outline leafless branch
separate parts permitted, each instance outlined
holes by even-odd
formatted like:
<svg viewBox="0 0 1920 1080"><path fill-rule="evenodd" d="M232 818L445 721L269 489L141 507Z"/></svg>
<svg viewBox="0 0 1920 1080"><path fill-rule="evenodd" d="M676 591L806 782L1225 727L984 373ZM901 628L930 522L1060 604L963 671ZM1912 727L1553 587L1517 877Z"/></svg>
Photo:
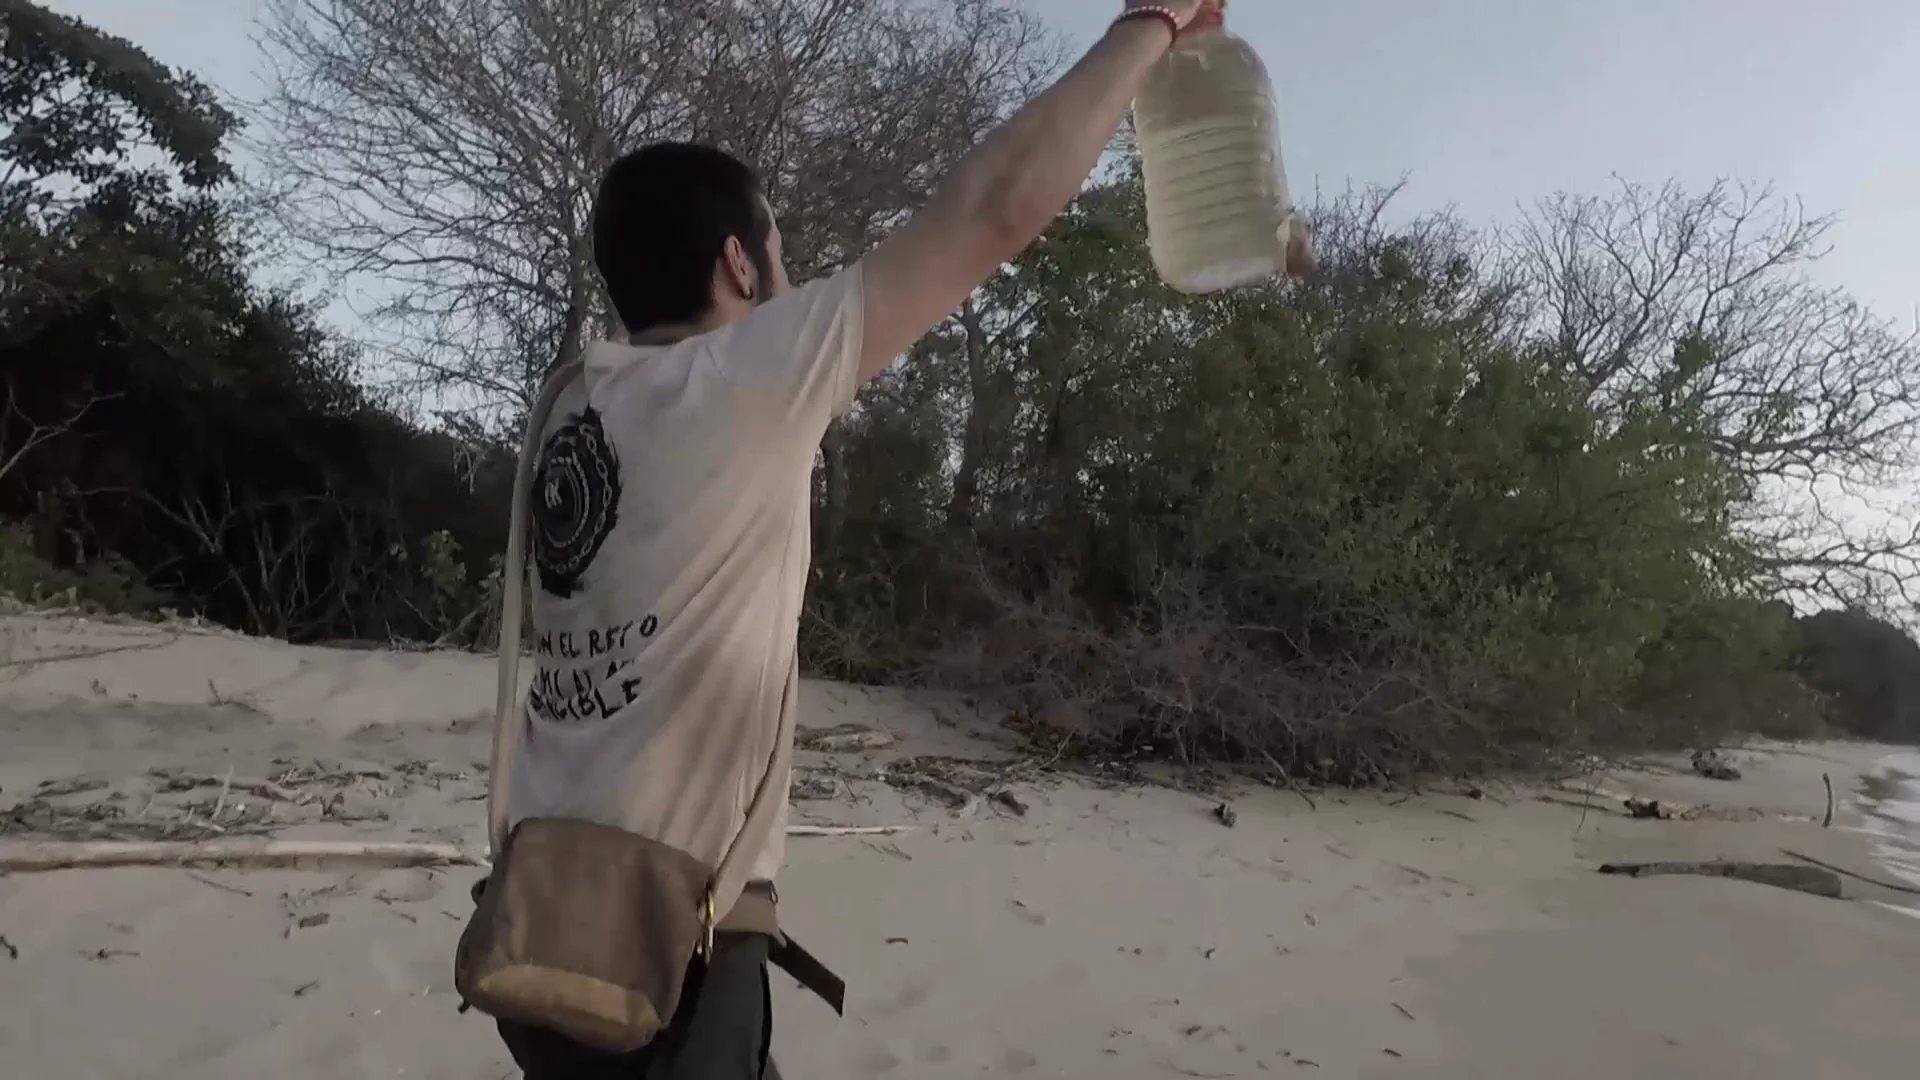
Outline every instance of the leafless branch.
<svg viewBox="0 0 1920 1080"><path fill-rule="evenodd" d="M629 0L269 0L264 41L275 64L267 97L252 108L261 153L290 228L324 263L371 294L362 304L413 390L454 391L460 408L495 412L506 425L527 406L544 370L614 324L591 267L587 218L597 178L616 155L650 140L693 139L728 147L756 165L767 180L795 271L802 277L853 258L926 193L956 154L1058 61L1052 41L1011 0L760 0L663 4Z"/></svg>
<svg viewBox="0 0 1920 1080"><path fill-rule="evenodd" d="M20 403L12 379L7 379L4 403L0 405L0 480L4 480L37 449L58 438L71 432L93 407L103 402L117 398L117 394L95 394L79 405L71 408L58 420L40 423L31 418Z"/></svg>
<svg viewBox="0 0 1920 1080"><path fill-rule="evenodd" d="M1615 424L1651 414L1684 420L1703 435L1719 460L1749 485L1756 504L1751 533L1771 555L1769 569L1831 599L1858 601L1863 590L1899 592L1919 582L1920 547L1911 528L1881 529L1835 511L1836 493L1867 499L1908 482L1920 456L1920 340L1807 276L1807 267L1823 254L1831 218L1809 216L1801 205L1766 188L1721 182L1695 194L1672 184L1652 189L1622 181L1610 197L1551 197L1504 239L1536 339L1553 359L1587 383L1596 407Z"/></svg>

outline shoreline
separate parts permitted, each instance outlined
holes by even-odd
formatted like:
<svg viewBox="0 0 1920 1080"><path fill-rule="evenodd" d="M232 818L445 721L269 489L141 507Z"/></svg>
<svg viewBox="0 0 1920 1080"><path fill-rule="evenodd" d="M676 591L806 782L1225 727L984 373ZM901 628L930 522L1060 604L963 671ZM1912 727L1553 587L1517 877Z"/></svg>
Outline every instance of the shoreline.
<svg viewBox="0 0 1920 1080"><path fill-rule="evenodd" d="M777 978L776 1053L786 1076L1256 1077L1270 1074L1369 1077L1886 1077L1920 1060L1920 1040L1903 1003L1920 991L1920 923L1881 904L1920 897L1827 899L1746 882L1692 877L1612 878L1594 872L1601 862L1730 859L1784 862L1783 848L1885 881L1868 826L1880 804L1858 792L1897 749L1850 743L1758 744L1736 753L1744 779L1717 783L1657 758L1613 773L1585 800L1545 784L1490 784L1471 795L1313 791L1313 810L1295 792L1246 783L1217 799L1163 787L1103 788L1069 776L1016 778L1008 798L953 798L965 775L929 780L929 763L1005 760L1012 744L935 696L807 682L802 726L880 733L801 753L799 763L837 781L794 803L796 826L915 826L896 835L796 837L781 881L785 924L851 984L846 1019ZM485 1018L456 1014L449 963L475 869L232 870L121 868L0 876L0 1042L21 1077L503 1077L512 1068ZM301 648L223 633L26 616L0 619L1 812L48 789L42 823L178 831L182 820L297 839L417 840L480 845L492 672L486 656ZM1612 795L1713 808L1688 820L1632 820ZM1840 815L1824 830L1822 772L1832 776ZM1235 808L1231 828L1213 812L1223 797Z"/></svg>

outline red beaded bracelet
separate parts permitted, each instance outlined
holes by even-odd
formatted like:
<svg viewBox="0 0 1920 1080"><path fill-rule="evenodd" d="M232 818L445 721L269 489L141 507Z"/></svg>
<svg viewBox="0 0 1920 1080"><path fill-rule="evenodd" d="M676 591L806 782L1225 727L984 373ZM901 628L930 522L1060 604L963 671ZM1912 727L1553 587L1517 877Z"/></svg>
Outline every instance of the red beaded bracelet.
<svg viewBox="0 0 1920 1080"><path fill-rule="evenodd" d="M1181 28L1180 18L1176 12L1169 8L1157 5L1143 5L1128 9L1115 19L1114 25L1134 19L1145 17L1156 18L1163 21L1174 38L1178 38Z"/></svg>

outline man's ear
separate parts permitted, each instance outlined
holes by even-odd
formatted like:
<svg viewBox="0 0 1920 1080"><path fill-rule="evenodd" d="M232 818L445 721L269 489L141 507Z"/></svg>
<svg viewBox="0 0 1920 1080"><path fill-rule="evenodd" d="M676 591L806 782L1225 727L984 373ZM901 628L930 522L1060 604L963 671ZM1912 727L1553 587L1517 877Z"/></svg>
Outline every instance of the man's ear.
<svg viewBox="0 0 1920 1080"><path fill-rule="evenodd" d="M752 301L756 299L757 275L752 261L737 237L728 237L724 244L722 259L726 279L729 285L742 300Z"/></svg>

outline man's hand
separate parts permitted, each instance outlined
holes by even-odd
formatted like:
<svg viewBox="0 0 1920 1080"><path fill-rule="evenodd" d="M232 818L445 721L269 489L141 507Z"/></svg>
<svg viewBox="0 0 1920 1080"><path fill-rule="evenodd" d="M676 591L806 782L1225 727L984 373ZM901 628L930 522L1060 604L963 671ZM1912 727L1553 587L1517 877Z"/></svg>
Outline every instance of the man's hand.
<svg viewBox="0 0 1920 1080"><path fill-rule="evenodd" d="M1317 270L1317 260L1314 253L1310 228L1297 212L1289 219L1284 268L1286 275L1295 278L1307 278Z"/></svg>
<svg viewBox="0 0 1920 1080"><path fill-rule="evenodd" d="M1224 8L1224 0L1126 0L1125 9L1131 11L1147 7L1158 7L1172 11L1182 30L1189 25L1204 8L1211 8L1217 11Z"/></svg>

